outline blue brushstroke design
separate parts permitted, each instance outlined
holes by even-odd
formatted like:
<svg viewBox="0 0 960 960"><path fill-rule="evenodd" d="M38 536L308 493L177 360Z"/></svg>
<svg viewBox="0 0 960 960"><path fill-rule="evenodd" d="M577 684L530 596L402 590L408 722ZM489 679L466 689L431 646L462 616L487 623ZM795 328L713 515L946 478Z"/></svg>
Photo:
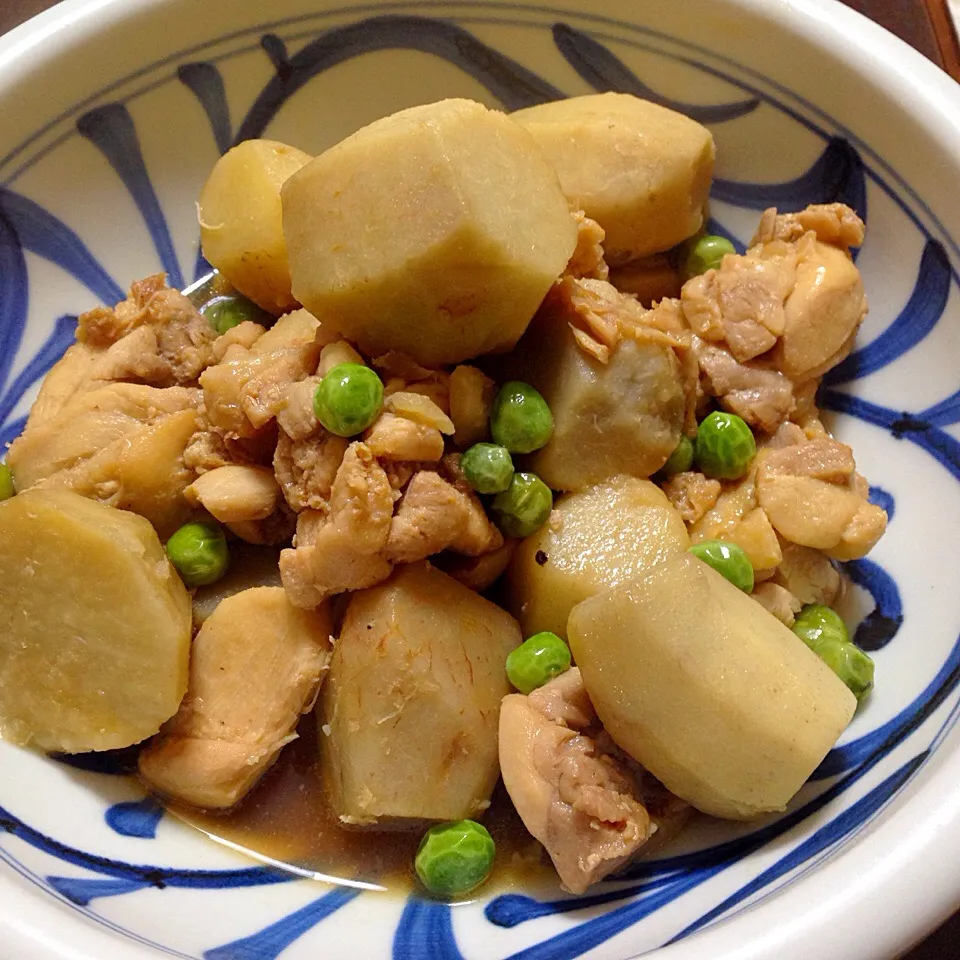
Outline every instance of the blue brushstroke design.
<svg viewBox="0 0 960 960"><path fill-rule="evenodd" d="M26 324L29 300L28 278L24 253L17 234L4 212L0 206L0 387L6 383L17 350L21 341Z"/></svg>
<svg viewBox="0 0 960 960"><path fill-rule="evenodd" d="M121 179L138 208L148 229L151 239L172 286L183 288L184 282L167 223L146 167L134 122L126 106L121 103L110 103L93 109L79 117L76 124L78 132L98 148Z"/></svg>
<svg viewBox="0 0 960 960"><path fill-rule="evenodd" d="M887 513L888 521L892 521L895 515L896 506L893 494L883 488L872 484L869 489L869 493L868 497L869 501L882 509Z"/></svg>
<svg viewBox="0 0 960 960"><path fill-rule="evenodd" d="M192 889L227 889L263 886L290 882L302 879L299 875L288 873L274 867L251 867L221 870L182 869L142 864L131 864L84 851L54 839L33 828L4 808L0 806L0 830L18 838L32 847L65 862L111 878L144 882L161 889L168 887Z"/></svg>
<svg viewBox="0 0 960 960"><path fill-rule="evenodd" d="M452 927L451 908L449 904L425 899L413 894L408 899L394 936L392 956L393 960L420 960L424 957L429 957L433 960L465 960L457 946Z"/></svg>
<svg viewBox="0 0 960 960"><path fill-rule="evenodd" d="M718 123L739 118L753 112L761 104L758 98L752 98L728 104L704 105L680 102L661 95L644 83L616 56L606 47L587 34L561 22L554 25L552 31L555 45L570 65L585 82L600 92L615 92L631 94L684 114L704 124Z"/></svg>
<svg viewBox="0 0 960 960"><path fill-rule="evenodd" d="M22 433L27 421L27 416L22 416L6 423L0 429L0 451L5 450L6 446L11 443Z"/></svg>
<svg viewBox="0 0 960 960"><path fill-rule="evenodd" d="M120 835L143 839L154 839L160 821L164 815L164 809L155 798L149 796L141 800L117 803L108 808L105 814L105 821L110 828Z"/></svg>
<svg viewBox="0 0 960 960"><path fill-rule="evenodd" d="M508 960L572 960L616 935L718 874L733 862L754 851L827 804L865 775L883 757L878 755L799 810L768 827L721 847L739 845L739 851L723 859L692 867L675 874L675 881L650 895L626 904L509 956ZM803 843L817 845L817 850L808 854L803 859L834 844L863 823L900 789L928 755L924 752L909 762ZM666 862L695 861L712 850L673 858ZM782 872L792 869L802 861L793 862L793 851L780 860L777 866L789 863ZM579 904L579 900L557 901L558 912L564 912ZM830 829L840 821L845 828L839 836ZM614 896L630 896L630 891L617 891ZM656 870L656 864L640 866Z"/></svg>
<svg viewBox="0 0 960 960"><path fill-rule="evenodd" d="M717 199L745 209L763 210L769 207L776 207L782 210L799 210L810 204L836 202L848 204L865 222L867 210L866 187L863 161L855 148L842 138L834 137L828 143L821 155L806 172L793 180L771 184L741 182L719 178L714 179L711 195Z"/></svg>
<svg viewBox="0 0 960 960"><path fill-rule="evenodd" d="M0 186L0 212L23 248L60 267L88 289L104 304L112 304L124 298L123 291L92 254L77 234L64 223L33 201L5 187ZM0 342L0 351L5 350L5 345Z"/></svg>
<svg viewBox="0 0 960 960"><path fill-rule="evenodd" d="M738 254L743 254L746 250L746 245L742 243L729 231L720 223L712 217L708 219L705 229L707 233L713 235L722 237L728 240L734 247Z"/></svg>
<svg viewBox="0 0 960 960"><path fill-rule="evenodd" d="M85 907L96 898L120 896L152 886L149 882L118 879L99 879L50 876L46 878L50 886L73 903Z"/></svg>
<svg viewBox="0 0 960 960"><path fill-rule="evenodd" d="M214 64L207 62L194 62L181 65L177 71L178 78L195 96L203 110L210 124L219 151L222 155L230 148L232 131L229 109L223 78L218 68Z"/></svg>
<svg viewBox="0 0 960 960"><path fill-rule="evenodd" d="M863 649L872 652L882 649L889 643L900 629L904 618L900 593L895 580L875 561L864 558L842 564L843 568L851 580L868 591L875 600L875 608L857 627L854 642Z"/></svg>
<svg viewBox="0 0 960 960"><path fill-rule="evenodd" d="M255 934L206 951L202 955L204 960L275 960L283 951L317 924L353 900L362 891L352 888L337 888L325 894L304 907L274 923Z"/></svg>
<svg viewBox="0 0 960 960"><path fill-rule="evenodd" d="M263 40L278 73L268 82L242 122L234 138L234 143L263 135L267 126L285 102L310 80L331 67L366 53L389 49L407 49L435 55L458 67L481 84L509 110L563 98L563 92L517 62L484 44L466 30L450 22L415 16L383 15L328 30L289 58L278 62L279 47L272 38Z"/></svg>
<svg viewBox="0 0 960 960"><path fill-rule="evenodd" d="M63 315L56 320L53 329L38 351L16 377L0 398L0 422L4 422L28 390L47 373L74 341L77 317L73 315Z"/></svg>
<svg viewBox="0 0 960 960"><path fill-rule="evenodd" d="M788 854L680 932L667 943L674 943L697 931L762 889L778 880L808 860L834 846L869 820L903 787L927 758L928 752L924 751L908 761L859 800L815 832Z"/></svg>
<svg viewBox="0 0 960 960"><path fill-rule="evenodd" d="M947 398L928 408L917 415L918 420L924 421L933 426L947 426L960 422L960 389Z"/></svg>
<svg viewBox="0 0 960 960"><path fill-rule="evenodd" d="M949 261L943 246L934 240L927 240L922 254L916 282L908 301L894 321L871 343L855 351L824 377L824 384L837 384L864 377L885 367L922 341L934 328L943 314L949 297L952 273Z"/></svg>
<svg viewBox="0 0 960 960"><path fill-rule="evenodd" d="M956 479L960 481L960 443L949 434L928 422L906 412L899 413L856 396L833 390L826 390L820 396L821 406L856 418L889 431L896 440L908 440L927 452Z"/></svg>

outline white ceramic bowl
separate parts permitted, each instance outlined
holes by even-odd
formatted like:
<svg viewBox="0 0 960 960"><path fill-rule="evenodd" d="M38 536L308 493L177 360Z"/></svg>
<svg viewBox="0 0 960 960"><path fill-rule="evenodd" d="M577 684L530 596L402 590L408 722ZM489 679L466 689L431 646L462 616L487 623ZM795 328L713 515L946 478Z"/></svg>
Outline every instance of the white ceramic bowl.
<svg viewBox="0 0 960 960"><path fill-rule="evenodd" d="M720 824L695 829L675 850L583 900L516 893L460 907L324 885L257 866L170 819L129 778L72 767L0 744L0 954L17 958L201 957L212 960L324 957L564 960L585 955L615 960L654 950L658 958L880 960L905 948L960 903L960 739L953 729L958 707L960 608L956 554L960 523L960 304L956 272L960 257L960 94L952 82L903 44L831 0L648 0L644 4L565 0L562 10L541 3L435 2L336 6L323 1L69 0L0 40L0 419L4 441L19 430L39 378L69 342L75 314L99 301L113 301L131 280L162 269L178 284L192 280L198 259L194 199L219 153L238 137L266 132L315 153L382 114L445 96L468 96L511 108L562 95L615 87L666 100L710 124L720 150L712 215L733 237L748 239L760 208L842 198L867 215L868 237L859 258L872 305L858 352L833 374L823 401L893 519L871 561L852 565L862 613L871 613L859 638L876 650L877 689L825 764L783 817L746 827Z"/></svg>

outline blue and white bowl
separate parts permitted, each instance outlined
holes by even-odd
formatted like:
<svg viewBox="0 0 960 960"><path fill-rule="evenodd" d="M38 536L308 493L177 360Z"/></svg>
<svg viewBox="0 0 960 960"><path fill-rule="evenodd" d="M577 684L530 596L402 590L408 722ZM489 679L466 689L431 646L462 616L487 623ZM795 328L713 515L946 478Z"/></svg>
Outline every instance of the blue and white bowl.
<svg viewBox="0 0 960 960"><path fill-rule="evenodd" d="M759 0L648 0L644 3L432 2L337 6L323 1L69 0L0 41L0 435L7 442L20 431L39 380L69 343L79 311L119 299L129 281L163 269L177 286L202 273L193 201L218 155L240 139L266 134L315 153L380 115L445 96L466 96L511 109L566 95L610 89L633 92L688 113L711 127L719 147L712 228L744 242L763 208L843 199L869 224L859 261L872 306L857 351L830 375L821 400L891 518L888 533L870 559L847 565L863 617L857 638L877 659L877 690L787 813L750 826L699 823L670 852L579 900L551 891L498 893L461 907L323 883L250 861L170 818L122 770L70 765L0 744L0 951L5 957L84 960L169 956L220 960L294 960L309 957L568 960L583 956L620 960L653 951L659 959L882 960L905 948L960 903L960 739L953 729L960 703L960 595L956 546L960 538L960 247L960 90L918 54L832 0L772 4Z"/></svg>

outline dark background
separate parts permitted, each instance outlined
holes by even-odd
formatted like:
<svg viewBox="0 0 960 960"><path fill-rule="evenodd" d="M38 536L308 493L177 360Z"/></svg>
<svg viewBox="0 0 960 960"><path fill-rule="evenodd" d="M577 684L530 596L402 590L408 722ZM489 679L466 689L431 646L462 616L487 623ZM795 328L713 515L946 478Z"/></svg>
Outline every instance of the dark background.
<svg viewBox="0 0 960 960"><path fill-rule="evenodd" d="M947 71L956 79L960 80L960 49L947 6L947 0L842 0L849 6L876 21L898 35ZM960 960L960 912L906 956L902 960ZM37 13L54 5L53 0L0 0L0 35Z"/></svg>

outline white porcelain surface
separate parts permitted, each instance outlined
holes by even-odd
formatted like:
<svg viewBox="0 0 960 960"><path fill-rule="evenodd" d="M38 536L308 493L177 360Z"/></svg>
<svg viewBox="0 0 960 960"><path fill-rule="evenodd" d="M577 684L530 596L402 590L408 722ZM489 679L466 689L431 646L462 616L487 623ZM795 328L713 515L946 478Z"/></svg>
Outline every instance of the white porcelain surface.
<svg viewBox="0 0 960 960"><path fill-rule="evenodd" d="M514 107L552 96L589 92L589 76L689 105L712 127L720 151L712 216L740 241L748 240L761 207L844 197L866 208L868 238L859 257L872 307L856 356L826 396L839 435L853 444L860 468L894 509L888 535L856 574L903 624L876 655L878 687L827 762L832 775L809 783L784 818L750 826L703 824L637 878L598 890L604 902L555 913L541 903L564 899L558 891L456 907L329 887L304 878L271 883L262 868L158 813L131 779L83 771L0 744L0 956L17 958L144 958L162 955L220 960L325 957L559 960L581 956L619 960L651 951L660 959L880 960L895 955L960 904L960 739L955 729L960 671L960 606L955 545L960 537L960 295L956 273L960 258L960 92L943 74L883 31L830 0L651 0L641 3L434 3L337 6L317 0L199 2L195 0L70 0L0 40L0 411L7 441L35 395L35 380L70 340L72 316L158 269L189 283L198 257L194 200L220 149L236 137L257 98L278 87L265 43L287 80L324 55L336 60L275 109L260 110L267 134L315 153L379 115L444 96L466 96ZM865 615L875 606L869 592L858 589L854 602Z"/></svg>

